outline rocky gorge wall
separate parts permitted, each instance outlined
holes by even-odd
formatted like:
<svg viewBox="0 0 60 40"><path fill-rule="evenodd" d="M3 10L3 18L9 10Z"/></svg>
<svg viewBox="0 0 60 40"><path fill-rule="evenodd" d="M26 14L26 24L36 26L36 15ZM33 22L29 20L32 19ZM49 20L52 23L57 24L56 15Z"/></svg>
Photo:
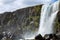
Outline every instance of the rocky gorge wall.
<svg viewBox="0 0 60 40"><path fill-rule="evenodd" d="M37 31L39 26L40 14L42 5L38 5L36 6L31 7L15 10L17 11L9 12L5 12L2 14L0 14L0 34L4 33L2 34L6 33L6 34L10 33L12 36L12 34L16 36L17 37L21 36L20 39L22 36L23 35L28 32L29 32L30 35L32 31L34 34L36 30Z"/></svg>
<svg viewBox="0 0 60 40"><path fill-rule="evenodd" d="M60 32L60 10L57 14L57 16L55 22L56 33Z"/></svg>

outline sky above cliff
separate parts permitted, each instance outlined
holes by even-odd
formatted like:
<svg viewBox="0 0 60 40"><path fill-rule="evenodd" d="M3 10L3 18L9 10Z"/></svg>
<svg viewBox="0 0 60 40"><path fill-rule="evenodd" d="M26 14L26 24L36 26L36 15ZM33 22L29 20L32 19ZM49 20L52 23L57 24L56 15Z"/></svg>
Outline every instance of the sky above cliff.
<svg viewBox="0 0 60 40"><path fill-rule="evenodd" d="M0 0L0 13L8 11L12 11L22 8L35 5L42 4L50 4L58 0Z"/></svg>

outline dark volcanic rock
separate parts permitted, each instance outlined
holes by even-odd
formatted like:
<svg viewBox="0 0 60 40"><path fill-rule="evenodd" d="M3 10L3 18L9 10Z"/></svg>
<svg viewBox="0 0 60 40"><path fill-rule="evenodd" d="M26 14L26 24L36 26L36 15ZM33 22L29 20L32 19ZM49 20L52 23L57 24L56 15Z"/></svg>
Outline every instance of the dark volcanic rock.
<svg viewBox="0 0 60 40"><path fill-rule="evenodd" d="M45 38L43 38L40 34L36 36L35 39L36 40L45 40Z"/></svg>
<svg viewBox="0 0 60 40"><path fill-rule="evenodd" d="M36 36L35 39L36 40L60 40L60 34L46 34L43 38L40 34Z"/></svg>
<svg viewBox="0 0 60 40"><path fill-rule="evenodd" d="M56 18L56 25L55 23L56 30L57 32L55 33L57 33L60 32L60 11L59 11Z"/></svg>
<svg viewBox="0 0 60 40"><path fill-rule="evenodd" d="M4 35L0 34L0 40L4 37L2 36Z"/></svg>

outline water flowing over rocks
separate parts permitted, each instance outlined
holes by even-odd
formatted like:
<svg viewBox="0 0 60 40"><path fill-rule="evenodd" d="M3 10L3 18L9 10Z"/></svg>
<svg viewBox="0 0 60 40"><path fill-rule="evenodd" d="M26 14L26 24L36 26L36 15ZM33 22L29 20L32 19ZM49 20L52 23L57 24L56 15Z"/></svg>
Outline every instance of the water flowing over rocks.
<svg viewBox="0 0 60 40"><path fill-rule="evenodd" d="M46 34L51 34L56 33L54 29L55 28L54 25L55 20L58 12L59 10L59 1L56 2L52 4L47 4L42 6L41 12L41 16L40 21L38 34L41 34L43 36ZM54 10L54 8L55 8L55 9Z"/></svg>

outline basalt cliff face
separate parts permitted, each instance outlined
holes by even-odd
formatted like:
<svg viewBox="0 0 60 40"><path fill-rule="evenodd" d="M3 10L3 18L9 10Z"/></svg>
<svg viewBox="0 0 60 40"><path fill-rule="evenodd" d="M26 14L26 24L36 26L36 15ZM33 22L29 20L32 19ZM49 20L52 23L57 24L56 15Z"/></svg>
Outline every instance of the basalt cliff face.
<svg viewBox="0 0 60 40"><path fill-rule="evenodd" d="M34 34L36 30L37 32L37 30L39 26L39 22L41 9L42 5L38 6L40 5L32 7L31 7L15 10L17 11L11 12L6 12L2 14L0 14L0 34L4 33L2 34L7 33L8 34L9 33L14 35L21 38L23 36L21 35L23 35L28 32L30 35L32 31ZM20 37L20 36L21 36L21 37Z"/></svg>
<svg viewBox="0 0 60 40"><path fill-rule="evenodd" d="M57 16L55 22L56 33L59 32L60 32L60 10L57 14Z"/></svg>

